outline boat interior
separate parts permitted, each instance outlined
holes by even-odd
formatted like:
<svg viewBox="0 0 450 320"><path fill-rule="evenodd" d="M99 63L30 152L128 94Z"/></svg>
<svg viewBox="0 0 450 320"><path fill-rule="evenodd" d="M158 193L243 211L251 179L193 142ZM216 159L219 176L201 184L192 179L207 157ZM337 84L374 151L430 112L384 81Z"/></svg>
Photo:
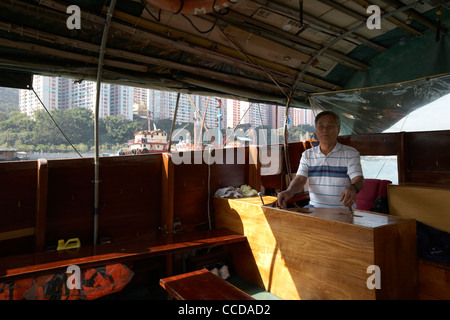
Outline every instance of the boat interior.
<svg viewBox="0 0 450 320"><path fill-rule="evenodd" d="M70 5L63 1L36 1L7 0L0 2L0 86L32 89L32 74L57 76L221 97L294 108L311 108L315 113L330 109L341 115L342 127L338 142L356 148L362 156L396 156L398 182L383 184L389 213L370 211L379 193L362 196L354 215L339 209L303 209L309 191L303 190L285 210L276 206L276 193L286 189L296 172L303 151L314 146L313 140L278 143L208 150L101 157L89 158L27 160L0 162L0 298L5 300L94 299L219 299L347 300L406 299L450 299L450 261L440 261L419 255L419 222L445 235L450 232L450 130L429 130L386 132L386 130L426 104L450 93L450 43L447 32L450 22L450 7L446 1L336 1L332 0L222 1L196 1L71 0ZM239 198L216 197L216 190L227 187L239 188L245 184L261 195ZM371 4L381 7L381 28L369 29L366 8ZM83 280L81 289L66 282L73 275L67 268L77 266ZM212 278L201 269L216 270L221 277ZM78 11L81 25L76 29Z"/></svg>

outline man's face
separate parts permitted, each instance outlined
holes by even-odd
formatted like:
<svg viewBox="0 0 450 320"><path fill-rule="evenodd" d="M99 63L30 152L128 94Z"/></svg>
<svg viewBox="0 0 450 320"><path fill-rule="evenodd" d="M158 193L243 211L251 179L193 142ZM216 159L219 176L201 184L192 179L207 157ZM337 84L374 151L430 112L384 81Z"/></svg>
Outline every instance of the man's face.
<svg viewBox="0 0 450 320"><path fill-rule="evenodd" d="M321 117L320 118L316 125L316 134L320 143L327 144L332 144L336 142L338 135L341 129L337 126L335 118L331 115L326 115Z"/></svg>

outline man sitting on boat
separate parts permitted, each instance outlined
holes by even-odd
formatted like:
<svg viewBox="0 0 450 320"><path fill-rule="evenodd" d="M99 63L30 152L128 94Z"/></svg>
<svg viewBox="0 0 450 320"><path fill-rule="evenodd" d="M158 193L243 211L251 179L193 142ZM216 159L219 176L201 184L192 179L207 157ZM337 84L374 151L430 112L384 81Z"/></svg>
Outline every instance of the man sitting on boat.
<svg viewBox="0 0 450 320"><path fill-rule="evenodd" d="M315 121L316 133L319 143L316 147L305 150L302 155L296 176L291 182L288 189L278 194L278 203L282 208L286 207L287 201L292 198L295 194L301 191L309 177L309 190L310 202L307 207L338 208L356 208L355 202L357 193L364 187L364 179L360 161L360 155L358 151L352 147L340 144L337 140L338 135L340 131L340 119L338 115L331 111L323 111L316 116Z"/></svg>

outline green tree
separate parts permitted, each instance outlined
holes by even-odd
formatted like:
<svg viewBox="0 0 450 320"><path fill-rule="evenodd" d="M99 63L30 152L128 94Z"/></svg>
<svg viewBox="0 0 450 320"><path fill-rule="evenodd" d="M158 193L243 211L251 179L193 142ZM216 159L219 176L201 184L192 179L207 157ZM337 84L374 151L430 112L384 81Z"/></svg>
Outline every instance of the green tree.
<svg viewBox="0 0 450 320"><path fill-rule="evenodd" d="M64 111L60 111L56 113L55 117L63 131L70 141L74 144L82 143L88 145L94 145L94 126L93 115L90 109L81 107L77 107Z"/></svg>
<svg viewBox="0 0 450 320"><path fill-rule="evenodd" d="M309 133L311 135L315 132L315 128L313 126L306 124L302 124L300 125L291 127L288 129L289 133L289 137L288 142L296 142L301 141L301 138L306 135L305 134Z"/></svg>
<svg viewBox="0 0 450 320"><path fill-rule="evenodd" d="M104 127L104 136L105 141L99 141L102 143L122 144L134 138L134 133L141 130L144 130L140 124L127 120L112 116L109 116L101 120Z"/></svg>
<svg viewBox="0 0 450 320"><path fill-rule="evenodd" d="M38 149L39 145L57 145L62 144L66 142L64 138L55 125L52 121L48 114L43 110L39 110L34 113L35 126L34 124L33 133L32 144L36 145ZM57 111L53 112L57 114ZM42 148L38 150L43 150Z"/></svg>
<svg viewBox="0 0 450 320"><path fill-rule="evenodd" d="M85 144L81 143L74 145L75 147L80 153L87 152L89 151L89 146Z"/></svg>
<svg viewBox="0 0 450 320"><path fill-rule="evenodd" d="M56 146L56 151L59 152L66 152L68 151L68 147L64 144L59 144L61 145ZM71 148L70 146L69 148Z"/></svg>
<svg viewBox="0 0 450 320"><path fill-rule="evenodd" d="M56 110L51 113L53 118L61 130L60 131L46 111L42 110L37 111L34 115L35 121L33 132L33 144L44 144L53 145L68 144L68 142L64 136L65 135L72 144L83 143L89 145L93 145L93 127L92 112L88 109L79 107L77 108L73 108L65 111L61 110Z"/></svg>
<svg viewBox="0 0 450 320"><path fill-rule="evenodd" d="M38 144L35 148L36 151L41 152L48 152L50 149L51 148L47 145L43 144Z"/></svg>
<svg viewBox="0 0 450 320"><path fill-rule="evenodd" d="M13 132L17 133L27 131L32 131L34 123L26 114L23 114L16 110L7 113L1 112L0 120L4 119L0 123L0 131L4 132L8 131L9 132Z"/></svg>

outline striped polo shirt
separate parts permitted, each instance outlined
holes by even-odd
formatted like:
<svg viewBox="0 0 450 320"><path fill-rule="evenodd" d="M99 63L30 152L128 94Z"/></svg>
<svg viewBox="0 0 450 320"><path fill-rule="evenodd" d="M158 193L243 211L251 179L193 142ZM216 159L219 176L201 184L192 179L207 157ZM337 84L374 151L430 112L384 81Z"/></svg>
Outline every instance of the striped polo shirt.
<svg viewBox="0 0 450 320"><path fill-rule="evenodd" d="M357 150L349 146L343 145L337 142L336 146L327 156L321 152L320 145L306 150L302 154L297 174L309 178L309 184L310 204L315 207L338 208L343 208L342 204L340 201L341 192L350 184L352 179L358 176L363 176L360 160L360 155Z"/></svg>

